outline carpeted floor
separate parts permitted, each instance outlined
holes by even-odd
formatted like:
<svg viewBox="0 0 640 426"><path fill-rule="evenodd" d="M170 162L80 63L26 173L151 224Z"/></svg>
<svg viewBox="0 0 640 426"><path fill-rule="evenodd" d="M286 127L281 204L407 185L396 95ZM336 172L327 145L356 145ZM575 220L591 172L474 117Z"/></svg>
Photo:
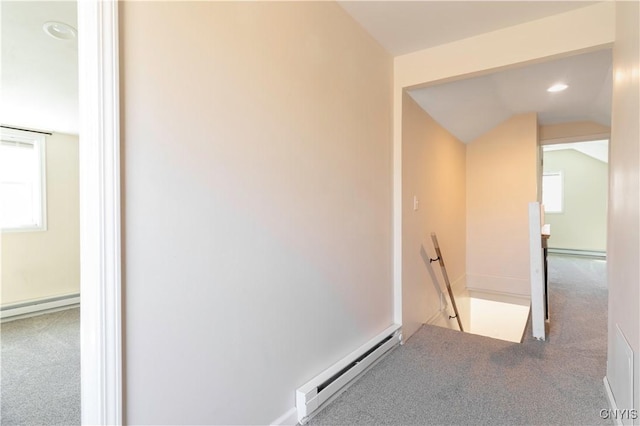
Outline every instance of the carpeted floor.
<svg viewBox="0 0 640 426"><path fill-rule="evenodd" d="M550 280L549 288L551 319L547 342L541 342L527 336L521 345L433 326L424 326L401 347L395 350L310 421L311 425L585 425L611 424L599 417L600 410L608 407L603 382L606 368L607 312L606 265L604 261L562 256L549 256Z"/></svg>
<svg viewBox="0 0 640 426"><path fill-rule="evenodd" d="M5 425L69 425L80 424L80 352L79 337L80 331L79 308L4 323L0 325L1 355L1 369L0 384L1 390L0 413L0 424Z"/></svg>

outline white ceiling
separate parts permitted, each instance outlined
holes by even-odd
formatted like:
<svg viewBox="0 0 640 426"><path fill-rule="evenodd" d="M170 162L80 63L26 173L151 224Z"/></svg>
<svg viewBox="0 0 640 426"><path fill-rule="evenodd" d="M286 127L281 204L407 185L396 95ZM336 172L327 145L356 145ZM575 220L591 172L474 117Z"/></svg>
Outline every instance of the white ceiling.
<svg viewBox="0 0 640 426"><path fill-rule="evenodd" d="M460 140L467 143L514 115L527 112L537 112L540 125L573 121L593 121L606 126L610 126L612 81L611 52L607 50L504 71L488 75L410 91L410 95L437 121ZM470 37L485 32L492 31L598 3L597 2L571 1L339 1L340 5L392 54L399 55ZM570 86L565 92L549 93L545 89L561 80Z"/></svg>
<svg viewBox="0 0 640 426"><path fill-rule="evenodd" d="M388 51L395 56L435 46L538 19L597 3L593 1L440 1L388 1L338 0L339 4Z"/></svg>
<svg viewBox="0 0 640 426"><path fill-rule="evenodd" d="M57 40L44 33L41 26L48 21L62 22L77 28L76 2L56 1L2 1L1 3L1 37L2 43L1 62L2 66L1 81L0 121L4 125L74 134L78 133L78 81L77 40Z"/></svg>

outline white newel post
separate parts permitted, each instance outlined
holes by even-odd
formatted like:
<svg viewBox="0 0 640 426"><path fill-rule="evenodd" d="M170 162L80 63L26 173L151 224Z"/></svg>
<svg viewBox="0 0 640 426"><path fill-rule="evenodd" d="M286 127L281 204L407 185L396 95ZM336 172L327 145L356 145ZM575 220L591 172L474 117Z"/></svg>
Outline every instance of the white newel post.
<svg viewBox="0 0 640 426"><path fill-rule="evenodd" d="M529 231L530 253L530 272L531 294L531 313L533 337L539 340L545 340L545 309L544 302L545 298L543 254L541 228L542 228L540 202L531 202L529 205Z"/></svg>

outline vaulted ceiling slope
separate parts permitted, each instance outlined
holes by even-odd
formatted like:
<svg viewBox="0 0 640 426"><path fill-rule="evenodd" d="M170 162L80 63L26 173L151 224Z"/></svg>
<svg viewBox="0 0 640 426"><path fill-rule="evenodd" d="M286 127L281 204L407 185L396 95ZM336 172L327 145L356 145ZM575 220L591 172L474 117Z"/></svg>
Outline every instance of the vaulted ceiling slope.
<svg viewBox="0 0 640 426"><path fill-rule="evenodd" d="M556 144L543 146L544 152L570 150L574 150L599 161L606 163L608 163L608 140L597 140L599 141L577 142L565 144Z"/></svg>
<svg viewBox="0 0 640 426"><path fill-rule="evenodd" d="M339 4L390 53L395 56L424 49L546 17L598 3L593 1L375 1L338 0Z"/></svg>
<svg viewBox="0 0 640 426"><path fill-rule="evenodd" d="M409 93L423 109L461 141L468 143L513 115L529 112L537 112L539 124L545 125L576 121L591 121L610 127L612 86L612 55L610 49L598 51L508 70L410 91ZM566 90L554 93L547 92L548 87L561 81L569 86Z"/></svg>

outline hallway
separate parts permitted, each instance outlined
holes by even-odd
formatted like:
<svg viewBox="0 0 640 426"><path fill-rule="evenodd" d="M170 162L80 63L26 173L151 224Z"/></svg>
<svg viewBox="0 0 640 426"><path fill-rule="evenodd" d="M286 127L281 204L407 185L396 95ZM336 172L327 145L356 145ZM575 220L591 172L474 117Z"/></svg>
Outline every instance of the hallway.
<svg viewBox="0 0 640 426"><path fill-rule="evenodd" d="M512 424L610 424L609 420L600 419L600 410L608 408L603 382L606 371L607 341L607 304L606 261L564 256L549 256L550 325L547 342L534 341L528 325L523 344L516 344L433 326L424 326L401 347L391 353L309 423L315 425L363 424Z"/></svg>

